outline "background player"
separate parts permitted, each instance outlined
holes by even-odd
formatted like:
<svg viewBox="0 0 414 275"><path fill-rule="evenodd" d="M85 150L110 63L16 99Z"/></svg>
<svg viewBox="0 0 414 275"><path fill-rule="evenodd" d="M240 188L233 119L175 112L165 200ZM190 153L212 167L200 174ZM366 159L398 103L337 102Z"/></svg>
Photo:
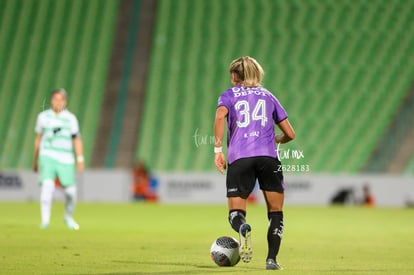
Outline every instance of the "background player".
<svg viewBox="0 0 414 275"><path fill-rule="evenodd" d="M276 98L267 90L260 85L264 74L263 70L259 63L253 58L246 56L234 60L230 65L230 74L233 87L227 90L219 97L214 125L215 141L215 165L222 174L226 168L226 162L222 150L222 145L226 117L228 126L228 167L226 183L229 213L229 221L232 227L240 235L240 256L244 262L249 262L252 256L251 239L251 227L246 222L246 201L254 186L257 179L262 190L267 206L269 225L267 236L268 244L268 253L266 261L266 269L282 269L276 260L280 245L283 232L283 217L284 185L281 164L277 157L276 143L285 143L295 138L295 133L287 118L287 113ZM276 123L283 133L275 135L274 123Z"/></svg>
<svg viewBox="0 0 414 275"><path fill-rule="evenodd" d="M75 159L73 153L73 148L75 151L78 171L82 172L84 168L83 146L80 136L78 121L75 115L70 112L66 109L67 99L67 95L65 89L58 89L52 92L50 100L52 108L42 112L38 115L35 130L37 134L35 139L33 169L36 173L40 169L40 175L41 193L40 197L41 211L41 228L47 228L50 222L51 208L53 194L55 187L55 178L58 177L65 194L65 212L64 221L70 229L78 230L79 226L72 217L76 202L75 167Z"/></svg>

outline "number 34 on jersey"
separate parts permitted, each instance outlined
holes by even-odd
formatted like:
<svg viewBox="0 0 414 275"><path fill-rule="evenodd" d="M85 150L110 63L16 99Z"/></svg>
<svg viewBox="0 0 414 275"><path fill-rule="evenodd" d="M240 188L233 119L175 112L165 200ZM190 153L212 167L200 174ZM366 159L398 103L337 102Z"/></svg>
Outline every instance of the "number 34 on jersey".
<svg viewBox="0 0 414 275"><path fill-rule="evenodd" d="M242 100L238 101L235 105L235 109L239 112L238 118L240 118L236 121L238 128L243 128L248 127L252 120L253 121L260 121L262 127L264 127L268 121L268 119L266 115L266 101L262 99L259 99L253 109L253 111L250 111L251 107L248 101L244 100Z"/></svg>

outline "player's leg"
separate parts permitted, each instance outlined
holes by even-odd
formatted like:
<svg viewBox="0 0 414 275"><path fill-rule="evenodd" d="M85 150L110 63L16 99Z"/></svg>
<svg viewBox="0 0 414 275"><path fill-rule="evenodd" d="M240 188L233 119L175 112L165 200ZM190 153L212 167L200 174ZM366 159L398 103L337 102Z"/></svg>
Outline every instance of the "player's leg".
<svg viewBox="0 0 414 275"><path fill-rule="evenodd" d="M53 194L55 189L55 185L54 180L56 176L56 171L54 161L45 157L41 157L39 160L40 184L41 186L40 199L41 221L41 228L46 228L49 226L51 214Z"/></svg>
<svg viewBox="0 0 414 275"><path fill-rule="evenodd" d="M64 220L67 225L70 229L78 230L79 229L79 225L77 223L73 218L73 213L75 208L77 197L76 192L77 194L77 190L75 185L73 185L64 188L65 198L65 213Z"/></svg>
<svg viewBox="0 0 414 275"><path fill-rule="evenodd" d="M59 164L58 175L59 173L59 178L64 189L65 201L65 211L64 220L69 229L79 230L79 226L73 218L73 213L75 209L77 198L77 189L75 183L75 170L74 165Z"/></svg>
<svg viewBox="0 0 414 275"><path fill-rule="evenodd" d="M247 199L239 197L228 197L229 215L229 221L232 227L239 235L239 244L240 242L239 253L242 261L247 263L251 261L252 257L251 231L251 227L246 221L246 205Z"/></svg>
<svg viewBox="0 0 414 275"><path fill-rule="evenodd" d="M241 226L241 225L246 223L246 202L247 200L240 197L229 197L228 199L228 203L229 215L228 217L231 227L238 233Z"/></svg>
<svg viewBox="0 0 414 275"><path fill-rule="evenodd" d="M266 261L266 265L267 269L281 269L281 266L277 263L276 258L278 254L280 247L283 234L284 227L283 220L283 207L284 195L285 194L271 191L264 191L264 194L267 206L268 212L269 225L267 234L268 248L268 252Z"/></svg>
<svg viewBox="0 0 414 275"><path fill-rule="evenodd" d="M46 228L49 226L51 214L52 202L53 195L55 187L54 182L53 180L49 179L44 179L46 180L42 180L41 185L40 206L41 204L41 228Z"/></svg>
<svg viewBox="0 0 414 275"><path fill-rule="evenodd" d="M266 269L282 269L282 267L278 264L276 260L280 247L283 231L283 215L284 193L283 177L282 172L278 172L277 166L281 164L277 159L267 158L263 158L259 168L260 172L259 181L266 202L269 222L268 233L267 231L268 249L268 254L266 260Z"/></svg>
<svg viewBox="0 0 414 275"><path fill-rule="evenodd" d="M246 221L246 206L247 198L253 189L255 182L255 173L253 167L254 161L250 158L245 159L240 159L229 165L226 182L229 212L229 222L234 230L239 233L240 241L240 246L239 250L241 259L245 262L250 262L252 257L251 232L251 227Z"/></svg>

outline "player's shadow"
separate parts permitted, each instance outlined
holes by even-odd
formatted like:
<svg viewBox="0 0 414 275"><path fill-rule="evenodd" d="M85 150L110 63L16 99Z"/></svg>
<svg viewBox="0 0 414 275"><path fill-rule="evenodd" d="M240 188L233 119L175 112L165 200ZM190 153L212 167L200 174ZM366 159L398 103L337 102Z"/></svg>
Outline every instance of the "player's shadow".
<svg viewBox="0 0 414 275"><path fill-rule="evenodd" d="M229 267L227 271L225 267L220 267L212 265L203 265L187 263L173 262L147 261L123 261L115 260L111 261L118 264L139 265L144 265L153 266L154 271L148 272L150 271L140 272L138 266L136 272L115 272L96 273L96 275L108 275L112 274L123 275L130 275L134 274L138 275L145 274L155 274L159 275L174 274L208 274L215 271L219 271L221 273L248 273L254 270L261 270L261 269L249 267L238 268L237 271ZM157 266L172 266L191 267L199 270L188 270L166 271L157 271Z"/></svg>

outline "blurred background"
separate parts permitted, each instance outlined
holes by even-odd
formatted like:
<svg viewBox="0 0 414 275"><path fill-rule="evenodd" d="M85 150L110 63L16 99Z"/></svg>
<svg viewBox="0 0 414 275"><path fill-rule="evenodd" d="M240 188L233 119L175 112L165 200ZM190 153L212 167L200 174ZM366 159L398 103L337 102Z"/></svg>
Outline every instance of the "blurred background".
<svg viewBox="0 0 414 275"><path fill-rule="evenodd" d="M38 196L37 175L31 172L34 137L34 126L37 114L49 107L49 95L53 89L63 87L68 91L68 109L78 116L85 148L86 172L78 177L80 199L86 201L128 201L132 199L144 199L183 203L225 202L225 178L216 172L213 162L213 121L218 96L230 86L228 67L232 60L247 55L256 58L265 70L264 86L274 93L285 108L296 131L296 140L280 148L287 186L287 204L329 204L345 190L345 196L339 203L357 203L364 199L364 186L368 186L377 205L412 205L414 198L414 25L414 0L256 0L1 0L0 9L0 200L36 200ZM253 196L252 201L261 201Z"/></svg>

